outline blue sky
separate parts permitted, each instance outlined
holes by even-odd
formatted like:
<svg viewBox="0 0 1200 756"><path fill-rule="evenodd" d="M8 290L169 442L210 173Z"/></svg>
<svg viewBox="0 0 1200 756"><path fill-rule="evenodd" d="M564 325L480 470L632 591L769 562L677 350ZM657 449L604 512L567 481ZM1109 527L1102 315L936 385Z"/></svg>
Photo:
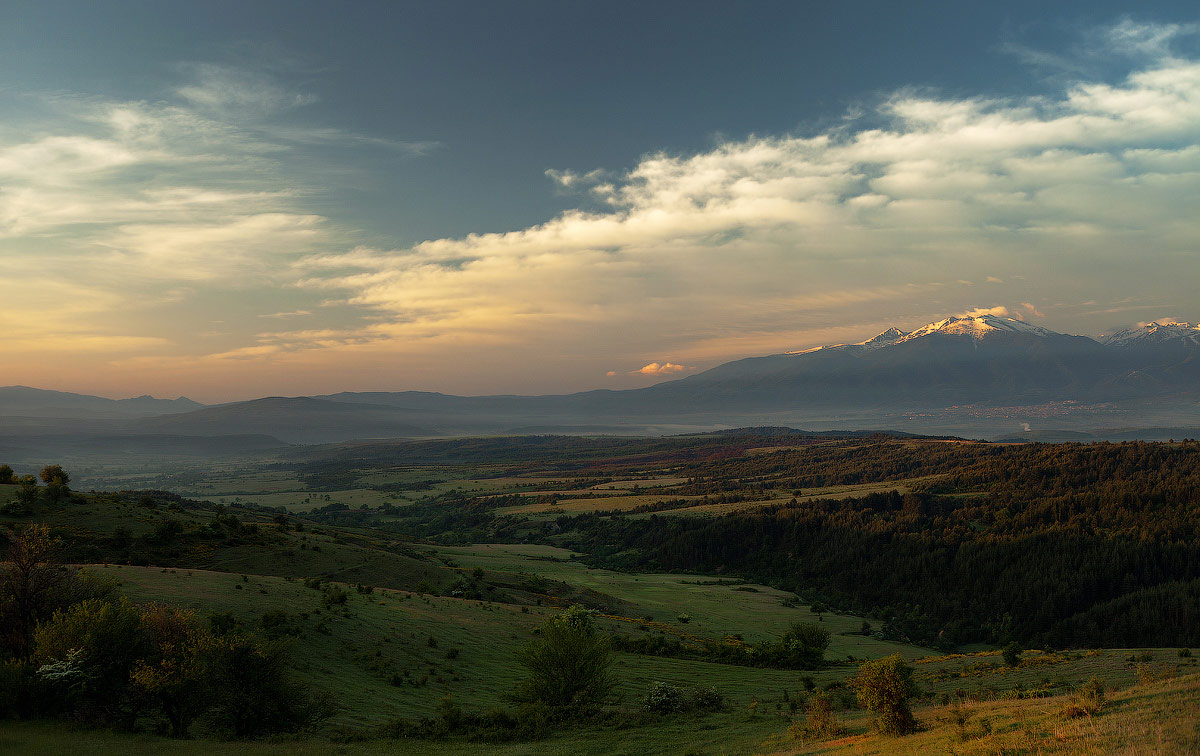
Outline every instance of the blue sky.
<svg viewBox="0 0 1200 756"><path fill-rule="evenodd" d="M1200 319L1195 303L1200 114L1197 13L1194 3L591 3L8 2L0 10L0 250L13 277L28 282L0 310L13 358L6 381L114 395L187 393L206 400L361 388L533 393L637 386L739 357L866 337L892 324L910 328L955 312L998 307L1058 330L1093 334L1151 318Z"/></svg>

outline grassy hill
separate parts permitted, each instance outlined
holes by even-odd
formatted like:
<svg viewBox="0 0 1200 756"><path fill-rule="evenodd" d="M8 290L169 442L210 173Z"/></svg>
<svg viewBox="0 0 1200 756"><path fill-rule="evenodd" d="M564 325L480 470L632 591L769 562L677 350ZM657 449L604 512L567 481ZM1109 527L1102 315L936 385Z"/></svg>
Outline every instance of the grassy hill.
<svg viewBox="0 0 1200 756"><path fill-rule="evenodd" d="M348 445L323 461L232 463L178 473L170 491L74 494L57 502L39 501L31 514L0 515L0 529L44 522L68 544L62 558L112 580L136 603L162 602L194 610L201 619L224 614L242 627L291 645L291 673L309 688L334 693L340 709L321 731L286 742L225 745L61 729L34 723L0 723L2 753L346 753L479 753L479 743L378 740L379 726L399 718L433 717L447 695L469 713L511 706L508 696L524 674L515 658L546 618L575 603L593 609L595 626L613 637L615 692L600 719L554 731L546 740L483 747L498 754L924 754L1196 752L1197 664L1177 648L1023 650L1018 665L1005 660L995 645L942 643L933 634L913 635L892 619L905 605L864 613L820 606L818 592L773 577L814 563L815 551L779 552L756 573L725 568L725 560L802 532L800 525L775 533L778 523L796 521L818 533L898 534L880 539L882 554L917 532L936 537L952 527L964 543L995 544L1019 513L1007 488L992 482L1009 475L1039 502L1061 494L1032 487L1059 480L1073 498L1086 484L1108 497L1124 528L1140 522L1107 476L1071 483L1078 469L1041 451L909 441L805 443L766 448L760 438L726 448L691 440L684 444L569 441L558 458L536 459L536 444L511 441L420 442L396 447L452 460L384 462L385 446L366 447L377 458L348 457ZM915 712L926 729L903 739L878 737L844 685L862 661L896 654L908 661L920 690ZM715 655L711 649L775 642L794 622L813 623L831 634L824 667L806 671L753 666L753 658ZM686 688L715 686L727 702L724 711L656 716L642 706L649 685L660 682ZM787 733L811 688L828 689L847 734L838 740L802 742ZM1160 483L1159 516L1183 517L1173 490L1191 480L1193 448L1097 450L1142 476L1132 453L1163 456L1175 476ZM730 553L706 572L678 562L638 561L657 544L638 541L658 532L664 544L702 524L709 540L680 544L679 556L701 544ZM1093 676L1116 689L1102 715L1080 722L1060 715L1072 692ZM1070 499L1037 516L1100 516ZM657 512L615 513L666 499L685 501ZM491 443L510 450L513 459L485 462ZM738 521L748 535L739 545L728 534ZM836 530L803 517L839 517ZM15 495L16 487L0 485L0 505ZM1024 475L1020 462L1038 461L1037 474Z"/></svg>
<svg viewBox="0 0 1200 756"><path fill-rule="evenodd" d="M497 756L652 756L660 754L787 756L818 753L828 756L926 756L943 753L958 756L1028 755L1055 756L1186 756L1200 752L1200 674L1189 674L1111 692L1107 706L1097 716L1071 719L1062 714L1067 697L977 702L956 706L930 705L915 709L924 730L902 738L872 733L869 718L859 715L841 717L849 732L829 741L798 740L787 732L787 722L781 717L743 712L712 715L699 720L686 718L630 730L589 728L563 733L540 742L511 744L441 743L385 740L355 743L333 743L313 739L265 743L225 743L182 741L77 729L44 723L0 723L0 747L14 756L76 756L81 752L101 756L134 756L168 754L175 756L286 756L376 756L405 753L439 756L466 756L484 751Z"/></svg>

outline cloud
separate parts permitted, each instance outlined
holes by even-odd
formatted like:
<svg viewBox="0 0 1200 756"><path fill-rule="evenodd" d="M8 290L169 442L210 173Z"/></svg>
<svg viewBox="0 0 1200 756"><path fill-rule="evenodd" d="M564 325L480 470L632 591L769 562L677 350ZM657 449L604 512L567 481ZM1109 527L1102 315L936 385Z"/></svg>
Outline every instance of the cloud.
<svg viewBox="0 0 1200 756"><path fill-rule="evenodd" d="M694 369L694 368L668 362L662 363L652 362L637 370L631 372L630 375L667 375Z"/></svg>
<svg viewBox="0 0 1200 756"><path fill-rule="evenodd" d="M291 171L292 159L306 145L336 142L373 149L377 140L304 123L305 96L267 76L200 64L168 102L111 102L58 97L38 127L0 133L0 253L10 254L10 276L22 276L21 311L44 312L70 302L41 332L69 333L74 324L96 337L121 333L173 342L157 356L193 373L212 365L293 365L343 375L356 371L395 383L519 390L588 383L631 355L670 354L681 363L652 363L634 373L662 375L750 354L781 352L828 341L854 342L894 325L911 329L955 311L1043 317L1032 302L1109 300L1118 289L1135 301L1192 308L1200 276L1194 257L1200 241L1200 62L1176 51L1191 27L1122 22L1086 39L1092 50L1055 94L1023 97L951 96L906 88L857 106L829 130L723 140L703 152L649 152L628 170L547 171L559 190L585 193L577 208L518 230L435 239L411 246L365 245L315 208L320 179ZM1077 308L1042 305L1058 330L1088 331L1090 316ZM262 316L282 321L298 311L313 312L311 329L261 333ZM1093 63L1105 49L1132 62L1124 76L1099 76ZM229 322L227 334L204 341L179 335L215 316ZM1025 305L975 309L974 287L950 285L955 281L989 282L988 299ZM37 338L37 320L18 318L21 331ZM434 143L393 143L418 155ZM467 353L478 370L460 370Z"/></svg>
<svg viewBox="0 0 1200 756"><path fill-rule="evenodd" d="M1200 191L1200 63L1166 55L1137 68L1120 81L1075 81L1055 97L941 98L901 90L831 131L804 135L760 136L723 142L703 153L650 153L624 175L604 174L606 210L573 210L523 230L432 240L403 250L363 249L315 256L299 263L309 273L302 284L331 292L390 321L394 339L453 332L484 340L538 341L553 349L578 350L573 334L586 329L595 358L666 347L690 361L703 345L723 344L729 358L762 346L762 334L779 333L778 351L798 332L875 323L889 310L909 327L973 304L939 293L921 311L912 306L914 290L893 283L908 281L928 292L945 280L989 281L1018 303L1032 298L1051 280L1078 293L1110 289L1116 280L1146 291L1163 284L1129 253L1134 247L1169 266L1181 264L1200 241L1200 223L1191 201ZM1129 39L1161 39L1156 27L1124 27L1113 33ZM592 175L547 172L562 187L583 187ZM1042 315L1035 309L984 308L1011 316ZM1197 281L1191 268L1181 267L1182 279ZM1020 279L1036 265L1038 281Z"/></svg>
<svg viewBox="0 0 1200 756"><path fill-rule="evenodd" d="M282 319L303 316L307 316L312 314L312 310L293 310L259 315L260 318L265 318Z"/></svg>
<svg viewBox="0 0 1200 756"><path fill-rule="evenodd" d="M966 318L986 316L1007 317L1019 317L1019 314L1015 314L1007 306L996 306L988 308L974 308L970 310L957 313L953 317Z"/></svg>
<svg viewBox="0 0 1200 756"><path fill-rule="evenodd" d="M261 72L211 63L204 62L185 65L185 70L190 70L192 81L176 89L178 95L195 106L219 111L240 110L251 110L263 113L311 104L317 100L316 95L284 89L273 77Z"/></svg>

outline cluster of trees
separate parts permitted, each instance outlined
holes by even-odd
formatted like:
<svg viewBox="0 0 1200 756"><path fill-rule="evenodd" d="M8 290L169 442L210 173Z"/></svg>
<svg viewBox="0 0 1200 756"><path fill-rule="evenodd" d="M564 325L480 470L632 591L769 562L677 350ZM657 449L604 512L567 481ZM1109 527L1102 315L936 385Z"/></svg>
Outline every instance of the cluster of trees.
<svg viewBox="0 0 1200 756"><path fill-rule="evenodd" d="M40 472L39 476L28 475L17 476L9 465L4 464L0 466L0 484L15 484L19 486L15 499L0 507L0 513L19 516L31 514L33 505L40 499L44 498L53 503L65 498L70 492L69 486L70 476L60 465L46 465ZM38 486L38 477L45 486Z"/></svg>
<svg viewBox="0 0 1200 756"><path fill-rule="evenodd" d="M165 732L185 737L199 718L209 731L232 737L251 737L278 731L296 731L320 721L334 711L330 698L313 695L289 678L287 646L243 631L234 624L203 622L191 611L160 605L136 606L112 587L56 561L62 544L43 525L30 525L11 535L0 576L0 716L66 716L103 725L130 728L137 722L158 721Z"/></svg>
<svg viewBox="0 0 1200 756"><path fill-rule="evenodd" d="M682 643L678 638L661 635L614 635L612 639L613 649L648 655L695 659L710 662L780 669L809 670L821 668L825 664L824 655L831 638L829 631L812 623L795 622L778 640L755 643L746 643L737 638L710 640L699 646Z"/></svg>
<svg viewBox="0 0 1200 756"><path fill-rule="evenodd" d="M922 492L874 494L859 499L807 501L749 510L716 518L652 517L645 519L584 515L557 518L556 531L571 534L565 545L593 556L596 564L618 568L730 574L773 585L885 620L883 632L890 637L943 646L982 640L1056 646L1186 646L1200 643L1200 522L1193 513L1200 498L1200 443L993 446L980 444L886 444L824 447L703 464L706 475L784 474L800 485L867 482L911 475L939 475Z"/></svg>

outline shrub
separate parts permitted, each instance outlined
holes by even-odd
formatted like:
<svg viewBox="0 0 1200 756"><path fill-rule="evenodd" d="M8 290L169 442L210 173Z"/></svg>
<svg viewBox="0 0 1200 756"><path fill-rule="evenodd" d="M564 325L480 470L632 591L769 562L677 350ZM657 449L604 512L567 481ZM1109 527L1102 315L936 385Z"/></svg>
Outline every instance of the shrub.
<svg viewBox="0 0 1200 756"><path fill-rule="evenodd" d="M348 599L348 595L346 591L339 586L331 585L327 585L323 591L322 602L326 608L330 608L336 605L345 605Z"/></svg>
<svg viewBox="0 0 1200 756"><path fill-rule="evenodd" d="M1017 667L1020 662L1022 648L1020 644L1016 642L1012 642L1003 647L1002 652L1002 657L1006 665L1010 667Z"/></svg>
<svg viewBox="0 0 1200 756"><path fill-rule="evenodd" d="M832 703L826 693L816 693L810 697L806 706L803 720L796 719L789 728L789 732L794 738L822 740L838 736L845 733L846 729L837 719L833 713Z"/></svg>
<svg viewBox="0 0 1200 756"><path fill-rule="evenodd" d="M794 622L781 638L780 645L785 664L793 668L818 668L824 661L824 654L830 643L831 633L823 627L810 623Z"/></svg>
<svg viewBox="0 0 1200 756"><path fill-rule="evenodd" d="M326 695L311 696L304 686L289 679L287 671L289 660L288 647L279 642L238 635L231 635L213 639L209 678L215 692L213 721L217 728L226 735L238 738L256 737L274 732L294 732L312 727L330 717L337 708L333 699Z"/></svg>
<svg viewBox="0 0 1200 756"><path fill-rule="evenodd" d="M725 708L725 701L723 695L714 687L699 687L692 690L689 696L687 703L688 707L697 711L718 711Z"/></svg>
<svg viewBox="0 0 1200 756"><path fill-rule="evenodd" d="M1085 716L1090 717L1099 713L1107 702L1106 691L1104 682L1092 676L1080 689L1074 697L1063 707L1063 715L1068 718L1079 718Z"/></svg>
<svg viewBox="0 0 1200 756"><path fill-rule="evenodd" d="M856 692L859 704L877 714L877 726L882 733L899 735L911 732L917 727L909 705L909 699L916 694L916 687L912 679L912 670L897 653L887 658L864 662L852 684Z"/></svg>
<svg viewBox="0 0 1200 756"><path fill-rule="evenodd" d="M513 697L516 701L541 704L570 711L598 702L606 696L614 684L609 674L610 650L608 638L593 627L589 613L581 607L574 606L561 614L550 618L541 626L539 635L518 652L517 662L528 671L528 675L518 686Z"/></svg>
<svg viewBox="0 0 1200 756"><path fill-rule="evenodd" d="M39 627L35 635L35 661L40 665L38 674L52 684L85 718L109 722L118 721L127 697L127 686L134 664L148 651L148 637L142 625L140 613L126 598L113 602L94 599L85 600L57 613L46 623Z"/></svg>
<svg viewBox="0 0 1200 756"><path fill-rule="evenodd" d="M661 714L669 714L681 711L684 707L684 697L682 689L664 682L656 682L651 684L643 701L645 708L650 711Z"/></svg>

